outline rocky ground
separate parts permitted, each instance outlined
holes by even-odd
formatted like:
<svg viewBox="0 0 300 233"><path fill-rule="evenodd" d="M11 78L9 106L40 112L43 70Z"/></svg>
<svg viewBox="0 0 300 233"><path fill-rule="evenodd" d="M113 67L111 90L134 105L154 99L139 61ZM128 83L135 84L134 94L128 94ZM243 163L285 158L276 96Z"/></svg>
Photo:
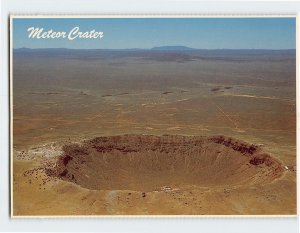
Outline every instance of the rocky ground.
<svg viewBox="0 0 300 233"><path fill-rule="evenodd" d="M175 215L179 214L196 215L259 214L296 214L293 191L296 187L292 180L296 172L286 167L281 161L264 152L261 146L222 136L205 137L195 136L182 136L122 135L124 136L100 137L78 143L68 143L60 148L61 144L44 145L27 151L17 153L14 169L18 171L14 177L14 189L19 189L15 192L13 201L16 206L13 215L95 215L152 214ZM41 208L31 208L34 206L41 206ZM53 155L50 149L56 152Z"/></svg>

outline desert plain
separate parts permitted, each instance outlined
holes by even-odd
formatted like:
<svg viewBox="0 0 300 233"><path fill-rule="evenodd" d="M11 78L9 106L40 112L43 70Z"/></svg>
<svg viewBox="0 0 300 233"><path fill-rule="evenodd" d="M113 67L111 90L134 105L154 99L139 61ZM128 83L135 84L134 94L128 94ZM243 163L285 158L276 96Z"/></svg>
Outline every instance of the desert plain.
<svg viewBox="0 0 300 233"><path fill-rule="evenodd" d="M182 47L167 48L161 47L147 50L83 50L61 49L17 49L13 50L12 105L12 216L145 215L296 215L296 71L295 50L193 50Z"/></svg>

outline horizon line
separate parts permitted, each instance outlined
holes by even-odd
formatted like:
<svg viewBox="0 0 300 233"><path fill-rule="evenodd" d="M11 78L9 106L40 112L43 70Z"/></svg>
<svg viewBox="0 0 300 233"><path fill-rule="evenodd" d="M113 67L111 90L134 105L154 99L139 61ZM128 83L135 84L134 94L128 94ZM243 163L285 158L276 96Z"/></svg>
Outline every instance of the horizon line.
<svg viewBox="0 0 300 233"><path fill-rule="evenodd" d="M176 50L176 48L170 49L170 47L179 47L183 48L184 47L186 49L178 49L182 51L201 50L267 50L272 51L277 50L296 50L296 48L211 48L207 49L203 48L195 48L184 46L153 46L155 47L147 48L76 48L56 47L51 47L43 48L45 47L35 48L25 47L13 48L13 50L24 49L32 50L51 49L57 49L76 50L152 50L156 51L161 49L167 51ZM169 50L167 49L162 49L165 48L169 48Z"/></svg>

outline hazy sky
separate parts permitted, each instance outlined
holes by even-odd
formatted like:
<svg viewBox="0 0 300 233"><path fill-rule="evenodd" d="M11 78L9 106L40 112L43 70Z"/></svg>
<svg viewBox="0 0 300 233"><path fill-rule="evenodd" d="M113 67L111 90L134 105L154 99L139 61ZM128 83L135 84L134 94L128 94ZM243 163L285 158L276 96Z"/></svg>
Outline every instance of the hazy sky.
<svg viewBox="0 0 300 233"><path fill-rule="evenodd" d="M49 18L45 19L13 19L13 47L18 48L22 47L33 48L100 48L106 49L139 48L151 48L155 46L176 45L182 45L194 48L205 49L294 49L296 46L296 22L295 18L184 18L158 18L136 19L130 18L116 19L80 19L60 18L54 19ZM42 27L46 31L51 29L55 31L65 31L68 33L72 28L79 26L81 31L87 31L94 30L104 32L104 37L101 39L76 39L72 41L65 39L29 39L27 29L30 27Z"/></svg>

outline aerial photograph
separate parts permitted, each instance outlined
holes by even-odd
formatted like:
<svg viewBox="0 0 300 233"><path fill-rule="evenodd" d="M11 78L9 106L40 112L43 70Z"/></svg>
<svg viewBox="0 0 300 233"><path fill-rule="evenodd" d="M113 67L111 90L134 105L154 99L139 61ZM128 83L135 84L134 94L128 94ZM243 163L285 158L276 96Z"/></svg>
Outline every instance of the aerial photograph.
<svg viewBox="0 0 300 233"><path fill-rule="evenodd" d="M11 217L116 216L246 216L250 215L293 216L297 215L296 169L296 17L235 17L229 18L175 17L106 17L32 17L11 17L10 111L11 123Z"/></svg>

